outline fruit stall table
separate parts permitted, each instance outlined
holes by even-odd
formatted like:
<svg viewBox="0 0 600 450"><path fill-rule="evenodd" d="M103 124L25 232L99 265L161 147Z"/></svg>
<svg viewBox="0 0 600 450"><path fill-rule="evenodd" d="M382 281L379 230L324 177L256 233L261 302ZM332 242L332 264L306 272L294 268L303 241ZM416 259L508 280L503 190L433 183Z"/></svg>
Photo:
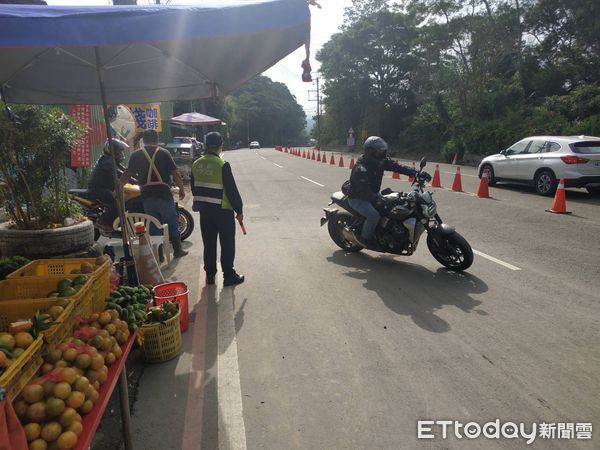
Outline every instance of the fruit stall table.
<svg viewBox="0 0 600 450"><path fill-rule="evenodd" d="M127 378L125 364L137 336L137 332L133 332L125 343L121 347L123 353L108 370L108 375L106 381L100 387L99 392L99 399L89 414L85 415L82 422L83 430L78 438L75 450L87 450L91 445L94 436L102 418L111 396L118 381L121 413L121 419L124 442L126 450L133 449Z"/></svg>

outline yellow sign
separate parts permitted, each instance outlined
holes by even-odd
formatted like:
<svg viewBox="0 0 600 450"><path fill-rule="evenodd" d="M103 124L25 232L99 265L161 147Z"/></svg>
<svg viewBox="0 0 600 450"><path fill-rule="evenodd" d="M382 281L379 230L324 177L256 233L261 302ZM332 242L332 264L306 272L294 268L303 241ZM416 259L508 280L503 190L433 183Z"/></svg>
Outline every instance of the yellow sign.
<svg viewBox="0 0 600 450"><path fill-rule="evenodd" d="M136 121L136 130L138 133L147 129L152 129L158 132L162 132L161 122L160 103L156 103L154 104L132 104L126 105L131 109Z"/></svg>

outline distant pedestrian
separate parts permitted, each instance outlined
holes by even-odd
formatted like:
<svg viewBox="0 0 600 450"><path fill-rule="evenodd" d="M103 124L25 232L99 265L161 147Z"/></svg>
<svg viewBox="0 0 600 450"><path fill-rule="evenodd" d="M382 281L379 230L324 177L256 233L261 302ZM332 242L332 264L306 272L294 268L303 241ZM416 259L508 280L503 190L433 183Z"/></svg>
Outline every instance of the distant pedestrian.
<svg viewBox="0 0 600 450"><path fill-rule="evenodd" d="M245 277L234 271L236 218L241 224L243 220L243 203L235 182L230 164L221 158L223 143L222 135L217 132L210 132L205 137L205 154L194 162L192 166L191 183L194 199L193 210L200 212L200 224L204 248L204 269L206 273L206 283L210 285L214 284L217 271L217 237L220 241L221 253L221 265L225 286L232 286L244 282Z"/></svg>

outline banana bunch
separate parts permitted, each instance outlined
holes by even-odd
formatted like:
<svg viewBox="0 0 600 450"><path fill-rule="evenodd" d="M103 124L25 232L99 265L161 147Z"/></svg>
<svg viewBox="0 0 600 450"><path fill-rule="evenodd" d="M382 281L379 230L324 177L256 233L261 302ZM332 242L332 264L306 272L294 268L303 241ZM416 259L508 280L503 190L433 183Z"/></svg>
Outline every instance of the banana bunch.
<svg viewBox="0 0 600 450"><path fill-rule="evenodd" d="M177 303L172 301L168 301L163 303L159 306L152 307L148 310L146 323L159 322L163 322L172 318L178 313L179 307Z"/></svg>

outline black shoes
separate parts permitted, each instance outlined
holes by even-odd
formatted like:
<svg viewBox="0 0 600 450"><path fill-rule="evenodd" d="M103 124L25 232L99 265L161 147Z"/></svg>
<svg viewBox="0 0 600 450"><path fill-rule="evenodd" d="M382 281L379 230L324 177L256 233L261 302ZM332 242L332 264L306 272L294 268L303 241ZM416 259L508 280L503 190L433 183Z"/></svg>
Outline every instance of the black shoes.
<svg viewBox="0 0 600 450"><path fill-rule="evenodd" d="M179 237L175 238L171 238L171 241L174 252L174 257L176 258L180 258L186 256L189 252L185 251L182 247L181 239L182 238Z"/></svg>
<svg viewBox="0 0 600 450"><path fill-rule="evenodd" d="M234 272L234 274L230 276L224 278L224 286L232 286L240 284L244 282L245 281L245 277Z"/></svg>
<svg viewBox="0 0 600 450"><path fill-rule="evenodd" d="M214 285L215 283L215 275L208 275L207 273L206 278L206 284L209 285Z"/></svg>

